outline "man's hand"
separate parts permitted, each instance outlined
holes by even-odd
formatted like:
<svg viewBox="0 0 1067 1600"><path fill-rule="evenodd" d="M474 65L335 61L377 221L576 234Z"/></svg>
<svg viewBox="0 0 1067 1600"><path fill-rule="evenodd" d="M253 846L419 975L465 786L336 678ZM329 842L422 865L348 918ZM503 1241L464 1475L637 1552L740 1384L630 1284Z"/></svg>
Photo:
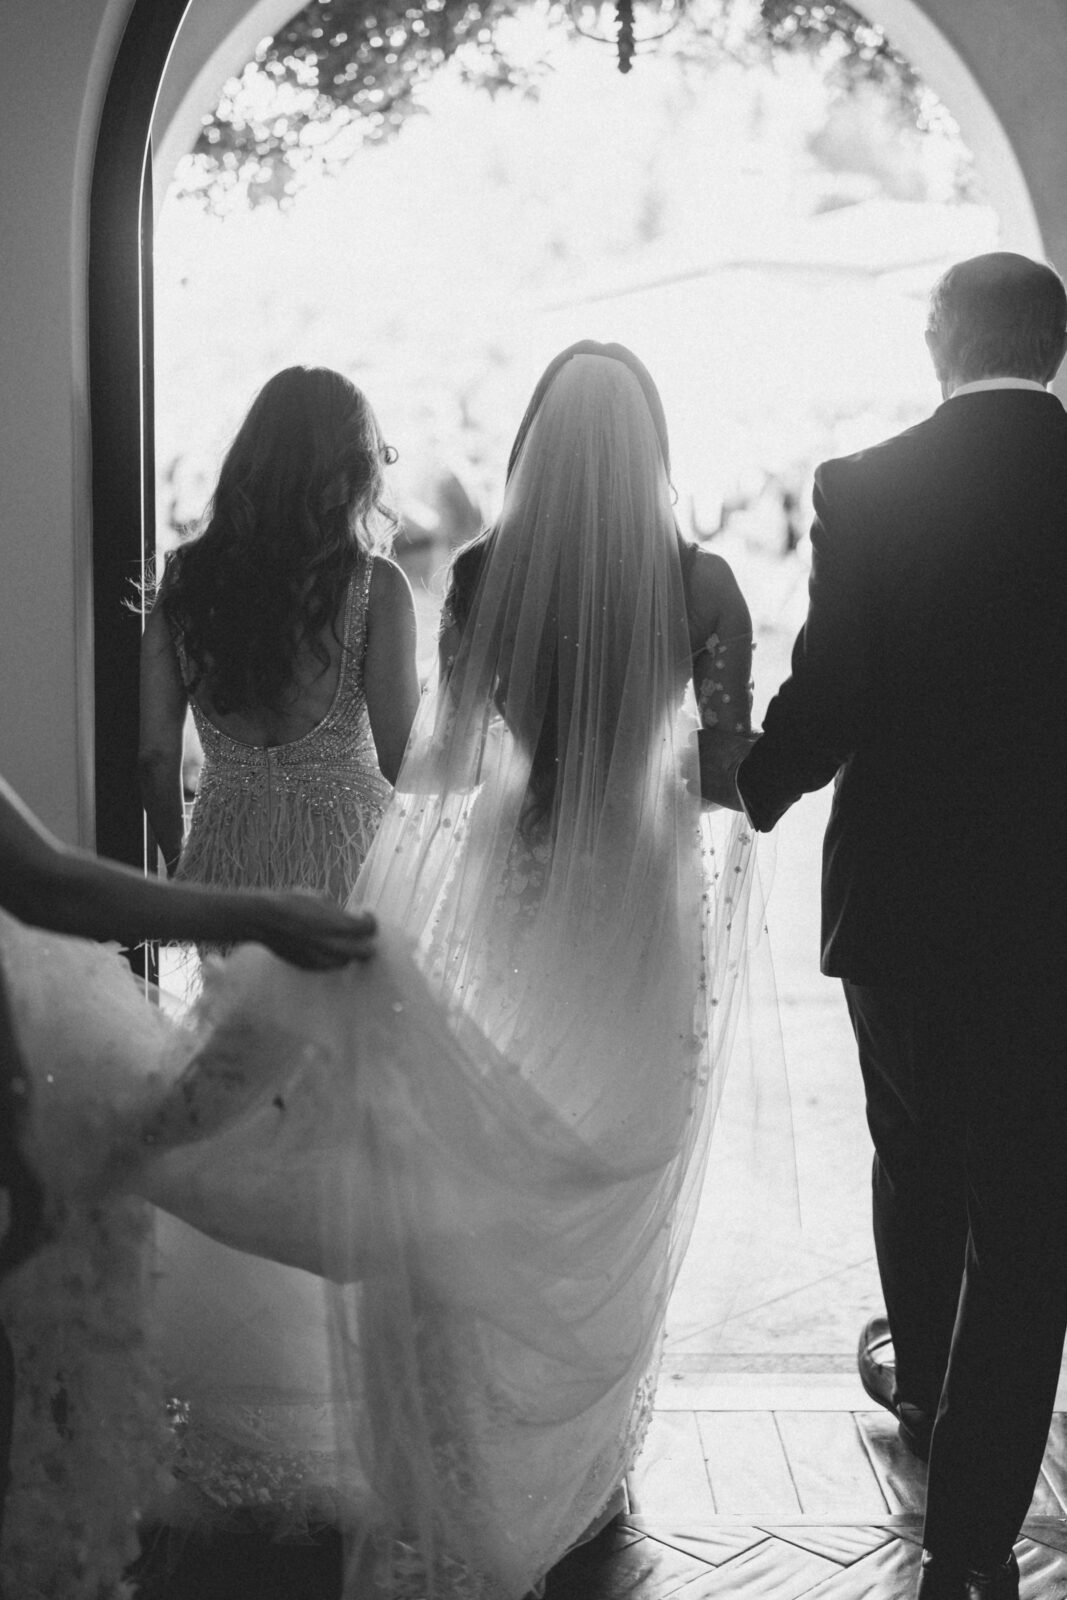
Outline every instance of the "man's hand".
<svg viewBox="0 0 1067 1600"><path fill-rule="evenodd" d="M746 734L722 731L712 728L701 728L697 734L699 756L700 792L703 799L717 806L740 811L745 809L737 788L737 773L741 764L759 738L759 734Z"/></svg>
<svg viewBox="0 0 1067 1600"><path fill-rule="evenodd" d="M350 914L326 899L299 892L280 892L262 895L259 926L252 936L290 964L309 970L327 970L343 966L353 960L366 960L372 955L376 924L371 913Z"/></svg>

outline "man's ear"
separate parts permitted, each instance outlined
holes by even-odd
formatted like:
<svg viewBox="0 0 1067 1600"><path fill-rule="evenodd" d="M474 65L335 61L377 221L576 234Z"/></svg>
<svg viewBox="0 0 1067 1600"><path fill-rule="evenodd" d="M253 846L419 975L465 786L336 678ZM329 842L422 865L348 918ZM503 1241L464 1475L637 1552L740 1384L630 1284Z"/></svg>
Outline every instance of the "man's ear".
<svg viewBox="0 0 1067 1600"><path fill-rule="evenodd" d="M943 399L949 398L954 386L952 376L937 334L928 328L924 335L927 346L930 353Z"/></svg>
<svg viewBox="0 0 1067 1600"><path fill-rule="evenodd" d="M943 383L946 379L947 374L943 355L937 334L932 329L927 329L924 334L925 341L931 357L938 380Z"/></svg>
<svg viewBox="0 0 1067 1600"><path fill-rule="evenodd" d="M1067 331L1065 331L1063 338L1060 344L1058 352L1054 360L1051 364L1045 382L1051 383L1055 377L1067 353Z"/></svg>

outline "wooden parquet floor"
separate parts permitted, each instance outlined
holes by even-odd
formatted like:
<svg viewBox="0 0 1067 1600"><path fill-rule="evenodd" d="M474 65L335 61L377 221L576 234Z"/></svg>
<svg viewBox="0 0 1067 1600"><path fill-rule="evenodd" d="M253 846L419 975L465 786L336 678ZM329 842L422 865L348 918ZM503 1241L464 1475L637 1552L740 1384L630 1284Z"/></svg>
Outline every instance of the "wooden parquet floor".
<svg viewBox="0 0 1067 1600"><path fill-rule="evenodd" d="M593 1543L569 1555L549 1577L545 1600L838 1600L913 1600L920 1556L926 1469L899 1443L893 1421L884 1411L718 1410L657 1412L645 1451L629 1485L631 1508ZM1021 1600L1067 1600L1067 1414L1055 1416L1039 1484L1017 1549L1022 1575Z"/></svg>
<svg viewBox="0 0 1067 1600"><path fill-rule="evenodd" d="M662 1521L633 1515L621 1517L593 1543L571 1554L549 1575L544 1600L741 1600L913 1600L921 1551L921 1517L896 1517L869 1524L800 1519L790 1523L687 1524L677 1529ZM1031 1522L1016 1548L1022 1573L1021 1600L1062 1600L1067 1594L1067 1524L1058 1519Z"/></svg>

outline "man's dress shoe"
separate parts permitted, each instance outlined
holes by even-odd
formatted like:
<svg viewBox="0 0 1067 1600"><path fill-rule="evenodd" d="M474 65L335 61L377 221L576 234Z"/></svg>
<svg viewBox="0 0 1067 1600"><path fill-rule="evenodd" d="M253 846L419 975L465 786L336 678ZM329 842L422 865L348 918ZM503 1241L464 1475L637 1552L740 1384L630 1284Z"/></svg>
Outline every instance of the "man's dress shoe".
<svg viewBox="0 0 1067 1600"><path fill-rule="evenodd" d="M929 1459L933 1421L929 1414L908 1402L895 1398L895 1362L891 1355L892 1343L888 1320L882 1315L870 1319L861 1332L857 1355L857 1365L861 1384L868 1396L884 1407L897 1419L899 1436L907 1448L924 1462Z"/></svg>
<svg viewBox="0 0 1067 1600"><path fill-rule="evenodd" d="M957 1562L940 1562L928 1551L923 1551L916 1600L1019 1600L1019 1567L1013 1552L1006 1562L992 1569L968 1568Z"/></svg>

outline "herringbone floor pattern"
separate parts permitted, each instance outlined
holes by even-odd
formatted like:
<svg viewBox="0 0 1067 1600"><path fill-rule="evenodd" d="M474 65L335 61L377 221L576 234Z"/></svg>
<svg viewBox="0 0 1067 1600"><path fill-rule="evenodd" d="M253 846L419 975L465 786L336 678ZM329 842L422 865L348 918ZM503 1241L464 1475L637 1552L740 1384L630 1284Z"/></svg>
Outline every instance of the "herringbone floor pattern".
<svg viewBox="0 0 1067 1600"><path fill-rule="evenodd" d="M591 1544L573 1553L548 1577L546 1600L739 1600L913 1600L921 1551L921 1517L896 1517L870 1524L801 1519L787 1524L687 1524L678 1530L656 1519L629 1516L621 1518ZM1031 1522L1016 1548L1022 1573L1021 1600L1062 1600L1067 1594L1067 1524L1059 1519Z"/></svg>
<svg viewBox="0 0 1067 1600"><path fill-rule="evenodd" d="M885 1412L715 1409L658 1411L644 1452L629 1485L631 1508L592 1543L570 1554L549 1577L545 1600L846 1600L912 1600L920 1557L925 1468L900 1445L892 1419ZM1022 1600L1067 1600L1067 1414L1056 1415L1029 1518L1017 1548L1022 1574Z"/></svg>

